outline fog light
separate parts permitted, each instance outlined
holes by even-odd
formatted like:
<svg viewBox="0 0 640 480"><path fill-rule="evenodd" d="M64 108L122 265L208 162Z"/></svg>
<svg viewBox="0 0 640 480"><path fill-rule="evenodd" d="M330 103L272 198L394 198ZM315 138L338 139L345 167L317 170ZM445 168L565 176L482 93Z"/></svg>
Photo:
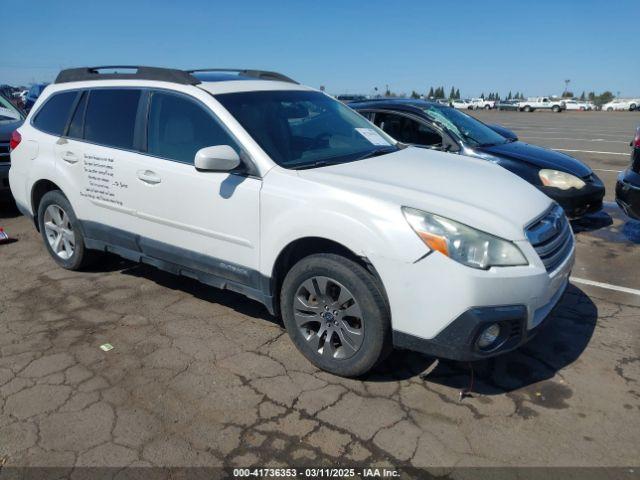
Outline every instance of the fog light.
<svg viewBox="0 0 640 480"><path fill-rule="evenodd" d="M483 330L478 338L476 343L479 349L486 349L490 347L498 338L500 334L500 328L499 324L495 323L490 325Z"/></svg>

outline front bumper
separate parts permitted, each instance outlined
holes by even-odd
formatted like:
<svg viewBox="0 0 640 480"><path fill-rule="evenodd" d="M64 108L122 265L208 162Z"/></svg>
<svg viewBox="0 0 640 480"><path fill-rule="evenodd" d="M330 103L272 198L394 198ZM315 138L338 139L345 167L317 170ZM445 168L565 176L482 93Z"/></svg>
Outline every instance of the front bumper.
<svg viewBox="0 0 640 480"><path fill-rule="evenodd" d="M594 174L586 183L584 187L580 189L561 190L556 188L543 186L538 187L541 191L554 200L562 207L568 217L572 219L578 218L587 214L598 212L603 208L603 199L605 195L605 187L601 180Z"/></svg>
<svg viewBox="0 0 640 480"><path fill-rule="evenodd" d="M393 330L393 343L395 347L415 351L436 357L462 361L475 361L509 352L523 345L534 338L549 318L551 313L562 297L568 284L568 280L544 308L546 314L541 316L540 320L534 328L527 329L527 307L523 305L511 305L496 307L480 307L469 309L458 317L433 339L424 339L398 331ZM494 346L484 350L479 348L476 343L484 328L497 323L500 327L500 333Z"/></svg>
<svg viewBox="0 0 640 480"><path fill-rule="evenodd" d="M622 172L618 177L616 185L616 202L629 217L640 220L640 174L639 174L629 169Z"/></svg>
<svg viewBox="0 0 640 480"><path fill-rule="evenodd" d="M460 264L435 251L409 264L396 264L382 258L371 258L383 282L390 303L394 346L417 351L438 357L466 361L490 357L515 349L531 339L560 300L567 286L575 255L574 243L562 262L552 272L547 272L542 261L528 241L515 242L529 261L529 266L493 268L486 270L478 270ZM504 336L492 349L482 351L475 346L480 330L489 323L499 323Z"/></svg>

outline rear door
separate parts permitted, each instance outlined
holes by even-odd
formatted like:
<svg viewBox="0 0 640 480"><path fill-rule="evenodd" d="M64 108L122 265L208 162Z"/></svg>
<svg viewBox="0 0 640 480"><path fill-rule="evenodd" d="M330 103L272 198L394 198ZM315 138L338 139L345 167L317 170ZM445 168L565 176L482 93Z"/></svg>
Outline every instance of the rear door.
<svg viewBox="0 0 640 480"><path fill-rule="evenodd" d="M139 119L138 112L145 92L138 88L98 88L82 91L65 136L58 141L58 166L60 173L73 187L67 193L79 219L83 221L87 236L92 239L105 241L116 239L115 229L136 232L135 211L132 204L135 194L124 179L129 178L139 160Z"/></svg>

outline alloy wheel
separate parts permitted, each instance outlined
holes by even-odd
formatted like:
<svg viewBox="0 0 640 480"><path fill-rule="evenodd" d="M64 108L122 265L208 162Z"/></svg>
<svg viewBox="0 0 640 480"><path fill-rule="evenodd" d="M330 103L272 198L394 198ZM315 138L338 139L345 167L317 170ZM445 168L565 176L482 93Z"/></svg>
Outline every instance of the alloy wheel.
<svg viewBox="0 0 640 480"><path fill-rule="evenodd" d="M75 251L76 239L69 217L62 207L53 203L47 207L44 213L44 227L47 240L53 252L61 259L66 260L72 257Z"/></svg>
<svg viewBox="0 0 640 480"><path fill-rule="evenodd" d="M303 337L318 355L334 359L347 359L355 355L362 345L364 338L364 324L362 311L353 294L344 286L335 280L325 276L315 276L304 281L297 289L293 302L294 317L298 328Z"/></svg>

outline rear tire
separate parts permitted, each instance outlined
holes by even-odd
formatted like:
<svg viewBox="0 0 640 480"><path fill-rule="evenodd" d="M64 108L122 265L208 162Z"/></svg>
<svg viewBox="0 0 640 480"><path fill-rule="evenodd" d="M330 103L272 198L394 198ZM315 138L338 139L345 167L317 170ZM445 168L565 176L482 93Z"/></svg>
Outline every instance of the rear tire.
<svg viewBox="0 0 640 480"><path fill-rule="evenodd" d="M613 108L612 107L608 107L607 110L607 112L612 112L613 110Z"/></svg>
<svg viewBox="0 0 640 480"><path fill-rule="evenodd" d="M525 110L523 111L528 113L533 111L533 109L528 105L527 105L522 109Z"/></svg>
<svg viewBox="0 0 640 480"><path fill-rule="evenodd" d="M38 209L38 224L46 248L56 263L67 270L79 270L87 266L95 260L97 253L86 248L79 222L67 198L58 189L46 193L41 200Z"/></svg>
<svg viewBox="0 0 640 480"><path fill-rule="evenodd" d="M485 105L484 108L486 110L490 110L491 108L491 106L489 105Z"/></svg>
<svg viewBox="0 0 640 480"><path fill-rule="evenodd" d="M555 104L552 108L552 110L555 114L556 113L560 112L560 107L556 105Z"/></svg>
<svg viewBox="0 0 640 480"><path fill-rule="evenodd" d="M383 360L392 349L389 309L380 285L374 276L360 265L344 257L333 254L315 254L304 258L294 265L285 277L280 294L281 311L285 327L294 344L309 361L321 369L342 377L357 377L366 373Z"/></svg>

